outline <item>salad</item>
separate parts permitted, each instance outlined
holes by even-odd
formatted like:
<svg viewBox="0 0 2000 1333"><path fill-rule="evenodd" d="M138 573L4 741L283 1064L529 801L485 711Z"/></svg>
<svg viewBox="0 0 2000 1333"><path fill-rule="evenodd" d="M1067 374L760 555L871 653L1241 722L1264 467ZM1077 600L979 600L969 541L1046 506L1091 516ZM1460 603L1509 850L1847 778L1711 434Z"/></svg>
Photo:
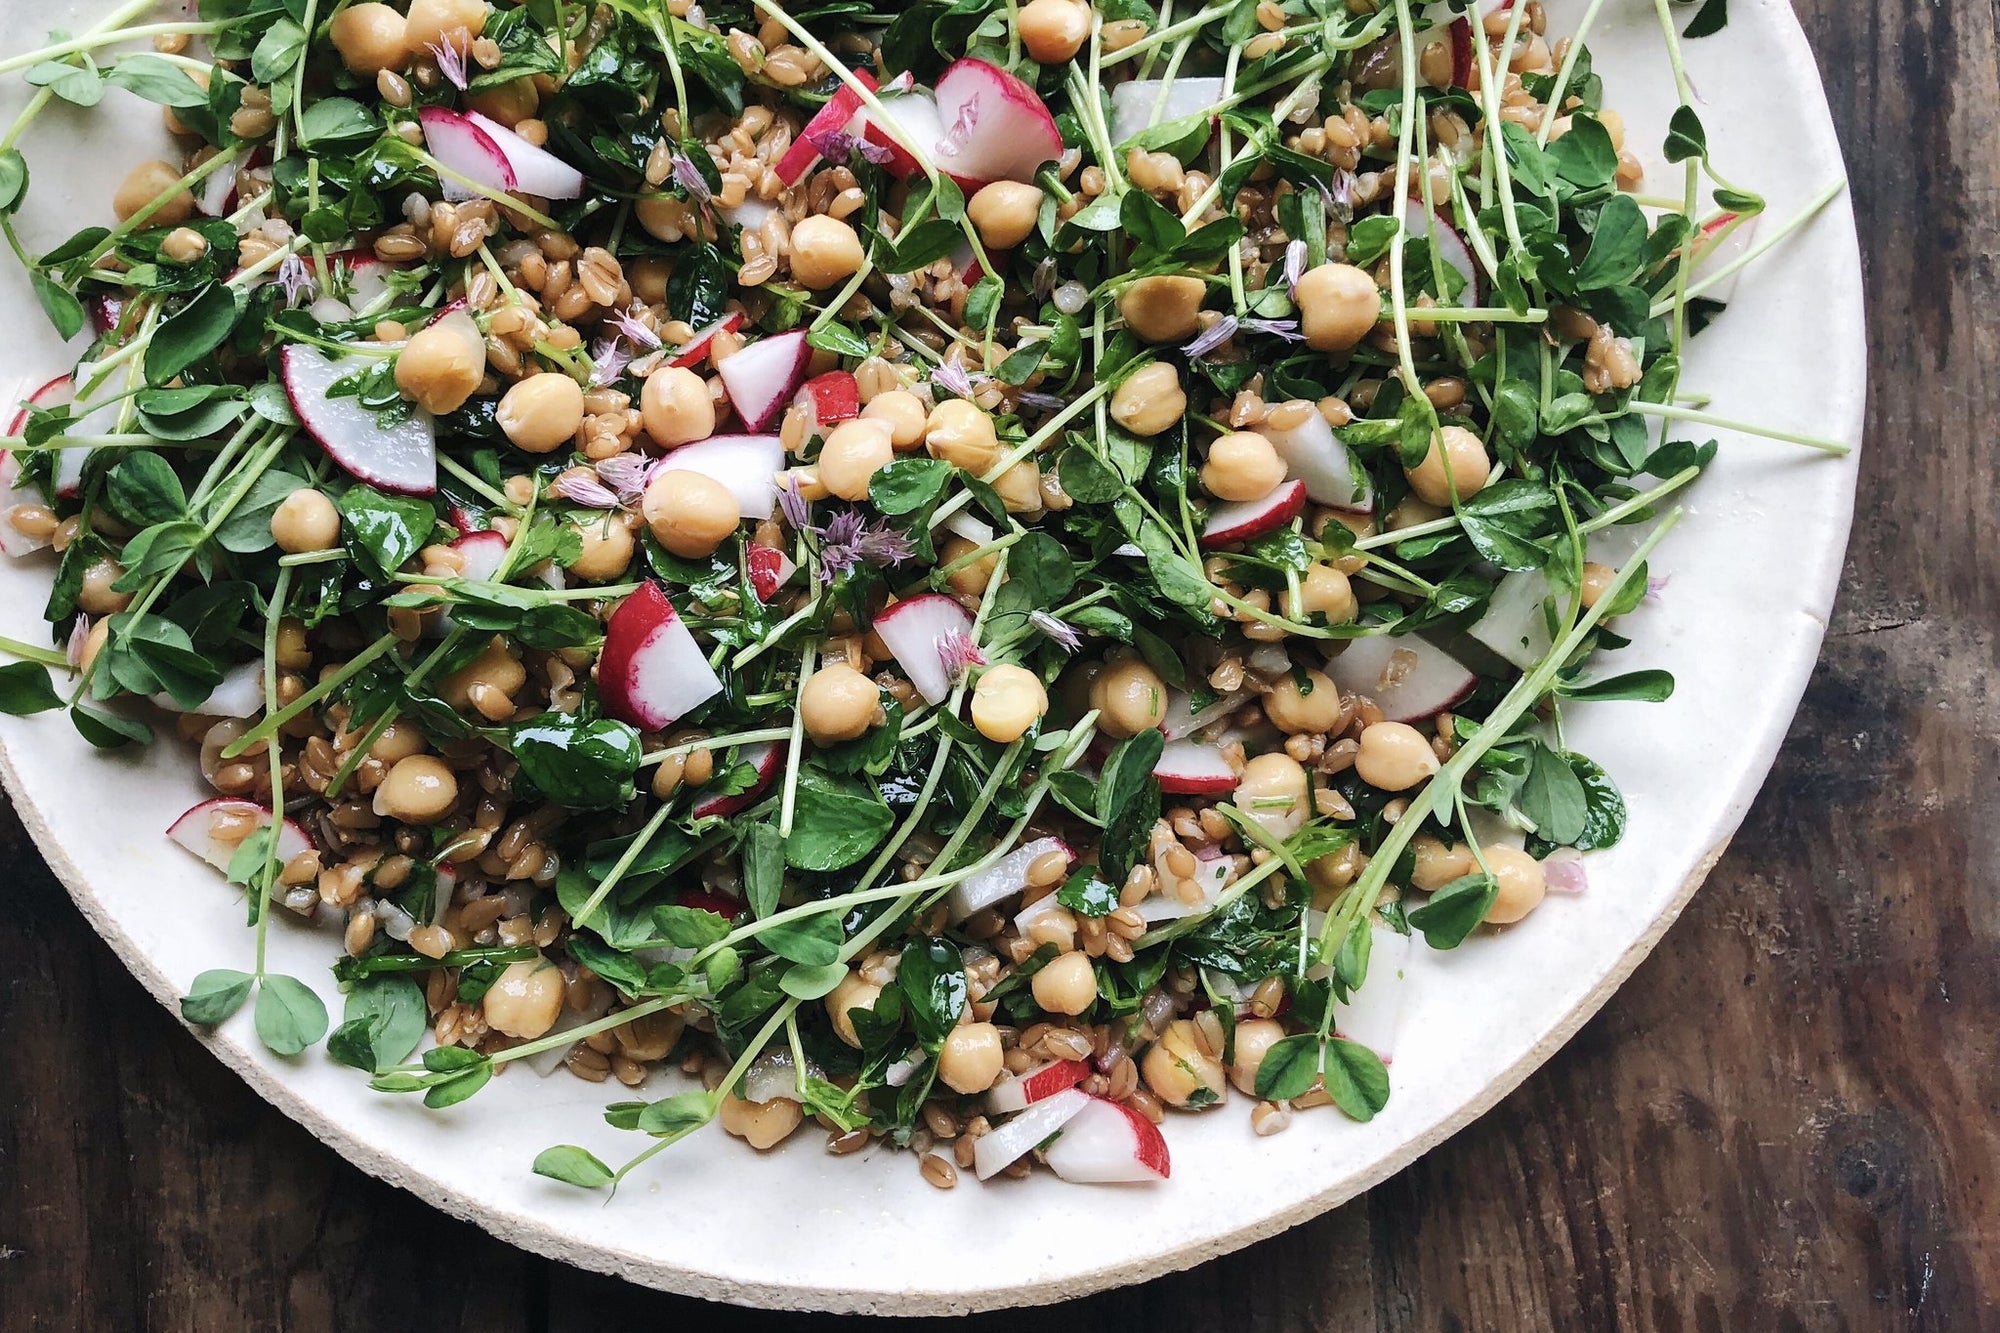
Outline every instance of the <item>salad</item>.
<svg viewBox="0 0 2000 1333"><path fill-rule="evenodd" d="M832 1153L902 1147L934 1186L1048 1168L1070 1182L1145 1182L1169 1175L1168 1112L1241 1107L1260 1136L1319 1106L1365 1121L1387 1106L1404 960L1555 908L1631 818L1611 775L1564 742L1577 703L1667 698L1665 672L1605 669L1686 488L1716 453L1715 429L1842 447L1714 416L1681 382L1682 355L1746 266L1838 193L1755 238L1764 201L1716 172L1682 67L1676 15L1656 1L1678 90L1658 196L1589 56L1596 0L1570 35L1513 0L927 0L881 8L862 0L408 0L132 0L91 30L0 62L36 90L0 144L0 227L58 334L85 346L75 370L26 394L0 456L0 549L48 572L49 646L4 639L0 708L63 709L94 746L183 745L211 793L166 832L244 891L250 928L181 1001L188 1022L215 1026L249 1005L256 1036L284 1057L318 1045L383 1091L450 1107L506 1071L620 1084L604 1116L640 1145L619 1167L574 1144L542 1150L535 1172L598 1189L711 1121L760 1150L813 1130ZM20 236L36 199L23 146L55 101L164 119L162 156L136 165L89 226L37 253ZM264 963L269 930L324 924L344 1013ZM1710 0L1688 32L1727 22Z"/></svg>

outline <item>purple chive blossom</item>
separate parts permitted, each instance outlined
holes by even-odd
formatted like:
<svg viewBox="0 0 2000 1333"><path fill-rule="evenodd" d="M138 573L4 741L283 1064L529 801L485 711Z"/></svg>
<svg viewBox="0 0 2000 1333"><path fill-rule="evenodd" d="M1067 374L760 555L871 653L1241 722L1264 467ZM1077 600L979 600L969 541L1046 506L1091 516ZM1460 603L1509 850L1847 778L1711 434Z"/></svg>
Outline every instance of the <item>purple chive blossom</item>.
<svg viewBox="0 0 2000 1333"><path fill-rule="evenodd" d="M1333 182L1329 192L1338 214L1344 216L1351 217L1353 206L1354 191L1358 183L1356 173L1343 169L1337 169L1334 174Z"/></svg>
<svg viewBox="0 0 2000 1333"><path fill-rule="evenodd" d="M1294 240L1289 243L1286 251L1284 273L1288 291L1295 296L1297 285L1304 273L1307 256L1307 244L1301 240Z"/></svg>
<svg viewBox="0 0 2000 1333"><path fill-rule="evenodd" d="M707 205L712 199L712 192L705 178L691 158L677 151L672 157L672 175L675 182L686 191L690 198L699 204Z"/></svg>
<svg viewBox="0 0 2000 1333"><path fill-rule="evenodd" d="M619 502L629 506L637 503L645 489L649 464L644 457L628 453L616 455L600 461L595 465L599 480L616 494Z"/></svg>
<svg viewBox="0 0 2000 1333"><path fill-rule="evenodd" d="M1057 268L1056 261L1052 257L1041 260L1035 268L1032 281L1032 290L1037 300L1047 300L1056 288Z"/></svg>
<svg viewBox="0 0 2000 1333"><path fill-rule="evenodd" d="M979 117L976 101L968 100L960 108L938 149L944 155L957 156L970 141L977 127Z"/></svg>
<svg viewBox="0 0 2000 1333"><path fill-rule="evenodd" d="M856 146L858 139L837 126L803 134L804 140L823 158L836 163L845 162Z"/></svg>
<svg viewBox="0 0 2000 1333"><path fill-rule="evenodd" d="M91 626L88 617L80 614L76 619L66 645L66 658L72 670L80 670Z"/></svg>
<svg viewBox="0 0 2000 1333"><path fill-rule="evenodd" d="M1576 849L1567 847L1554 850L1543 862L1544 875L1548 889L1553 892L1568 894L1583 894L1588 888L1588 879L1583 857Z"/></svg>
<svg viewBox="0 0 2000 1333"><path fill-rule="evenodd" d="M630 354L617 337L594 343L591 354L593 364L592 385L599 388L607 387L621 375L631 360Z"/></svg>
<svg viewBox="0 0 2000 1333"><path fill-rule="evenodd" d="M954 360L947 359L941 362L931 373L931 382L959 397L970 398L974 391L972 379L963 365Z"/></svg>
<svg viewBox="0 0 2000 1333"><path fill-rule="evenodd" d="M878 525L864 531L858 544L863 557L868 563L881 567L900 564L913 557L914 547L907 536Z"/></svg>
<svg viewBox="0 0 2000 1333"><path fill-rule="evenodd" d="M1647 583L1647 591L1644 597L1644 601L1656 604L1663 600L1660 595L1664 592L1673 576L1669 575L1649 576Z"/></svg>
<svg viewBox="0 0 2000 1333"><path fill-rule="evenodd" d="M1035 610L1029 615L1032 627L1051 640L1066 653L1074 653L1081 647L1082 637L1070 626L1047 611Z"/></svg>
<svg viewBox="0 0 2000 1333"><path fill-rule="evenodd" d="M636 347L649 351L659 348L662 344L660 337L638 318L636 311L628 310L611 315L605 322Z"/></svg>
<svg viewBox="0 0 2000 1333"><path fill-rule="evenodd" d="M962 680L971 667L986 664L986 660L969 636L960 630L952 630L942 637L937 644L940 661L949 680L955 684Z"/></svg>
<svg viewBox="0 0 2000 1333"><path fill-rule="evenodd" d="M1242 328L1250 331L1278 337L1287 341L1300 341L1303 337L1299 327L1299 321L1295 319L1280 320L1257 318L1249 318L1241 321Z"/></svg>
<svg viewBox="0 0 2000 1333"><path fill-rule="evenodd" d="M559 495L573 503L591 508L612 509L619 507L619 496L600 481L577 473L566 473L556 481L554 489Z"/></svg>
<svg viewBox="0 0 2000 1333"><path fill-rule="evenodd" d="M778 495L779 505L787 523L794 531L805 532L813 529L809 504L795 476L787 475L780 486Z"/></svg>
<svg viewBox="0 0 2000 1333"><path fill-rule="evenodd" d="M464 48L448 40L440 43L428 43L427 49L433 57L442 76L457 89L461 91L466 90L468 82Z"/></svg>
<svg viewBox="0 0 2000 1333"><path fill-rule="evenodd" d="M1204 358L1234 337L1239 327L1239 321L1233 316L1224 315L1183 347L1182 351L1192 358Z"/></svg>
<svg viewBox="0 0 2000 1333"><path fill-rule="evenodd" d="M834 516L824 527L808 529L818 538L822 580L829 583L864 564L879 567L899 564L911 557L913 549L907 538L882 526L867 526L858 510L846 510Z"/></svg>
<svg viewBox="0 0 2000 1333"><path fill-rule="evenodd" d="M883 165L893 161L894 151L888 146L863 138L855 146L865 160L872 164Z"/></svg>
<svg viewBox="0 0 2000 1333"><path fill-rule="evenodd" d="M310 268L298 254L291 254L284 259L277 270L276 279L283 293L288 307L297 305L314 294L315 285Z"/></svg>

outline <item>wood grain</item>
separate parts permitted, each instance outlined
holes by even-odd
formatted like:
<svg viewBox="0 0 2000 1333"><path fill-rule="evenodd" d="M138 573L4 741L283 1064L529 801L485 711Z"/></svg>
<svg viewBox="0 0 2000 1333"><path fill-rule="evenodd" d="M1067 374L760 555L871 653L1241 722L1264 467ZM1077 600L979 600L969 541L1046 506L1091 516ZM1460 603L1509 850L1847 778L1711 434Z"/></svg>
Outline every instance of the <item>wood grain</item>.
<svg viewBox="0 0 2000 1333"><path fill-rule="evenodd" d="M2000 110L1995 7L1970 0L1800 0L1849 154L1873 301L1874 392L1862 501L1841 605L1795 732L1736 845L1657 953L1577 1039L1490 1116L1364 1199L1244 1253L1138 1288L1055 1309L951 1321L984 1329L1334 1330L1389 1329L2000 1329L2000 712L1994 654L2000 626L2000 456L1990 439L1999 411ZM714 1308L579 1273L513 1250L355 1171L248 1092L145 996L84 925L11 818L0 814L5 911L0 954L0 1329L454 1329L567 1333L616 1326L829 1330L844 1322Z"/></svg>

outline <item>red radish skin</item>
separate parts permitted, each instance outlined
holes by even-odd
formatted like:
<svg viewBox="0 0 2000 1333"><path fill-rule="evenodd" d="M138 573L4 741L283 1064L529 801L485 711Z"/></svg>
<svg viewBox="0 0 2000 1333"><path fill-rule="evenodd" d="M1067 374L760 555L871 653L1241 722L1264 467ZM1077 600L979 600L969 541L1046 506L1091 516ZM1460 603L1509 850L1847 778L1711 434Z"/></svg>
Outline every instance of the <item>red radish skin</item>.
<svg viewBox="0 0 2000 1333"><path fill-rule="evenodd" d="M698 331L689 342L677 350L668 362L669 366L680 368L692 367L707 357L710 345L715 336L722 333L734 333L741 329L744 323L744 315L739 311L732 311Z"/></svg>
<svg viewBox="0 0 2000 1333"><path fill-rule="evenodd" d="M950 693L952 685L939 651L950 633L970 635L973 627L972 618L956 600L942 594L928 593L896 603L875 617L874 630L888 647L914 687L933 705L943 702Z"/></svg>
<svg viewBox="0 0 2000 1333"><path fill-rule="evenodd" d="M861 407L857 380L853 373L835 369L810 378L800 388L794 399L794 405L805 408L809 415L809 435L823 435L835 425L859 417Z"/></svg>
<svg viewBox="0 0 2000 1333"><path fill-rule="evenodd" d="M374 357L352 356L330 361L315 348L291 343L280 354L281 374L290 404L303 425L333 461L356 478L390 492L426 496L436 491L435 424L428 414L416 410L394 426L383 428L377 416L351 397L330 398L327 391L340 379L376 364Z"/></svg>
<svg viewBox="0 0 2000 1333"><path fill-rule="evenodd" d="M214 798L196 804L172 822L166 831L168 837L178 845L200 857L219 870L226 871L238 845L218 842L211 834L212 820L217 814L253 818L257 827L269 826L271 814L268 808L246 800L231 798ZM284 862L312 849L313 844L303 827L289 819L284 819L277 841L277 854Z"/></svg>
<svg viewBox="0 0 2000 1333"><path fill-rule="evenodd" d="M1426 206L1420 198L1413 197L1403 219L1412 240L1429 239L1446 266L1456 270L1466 282L1460 298L1464 303L1476 305L1485 299L1485 278L1468 243L1460 232L1438 212Z"/></svg>
<svg viewBox="0 0 2000 1333"><path fill-rule="evenodd" d="M988 1179L1028 1153L1088 1107L1093 1099L1073 1087L1036 1102L974 1141L975 1172L978 1179Z"/></svg>
<svg viewBox="0 0 2000 1333"><path fill-rule="evenodd" d="M1234 791L1240 780L1217 747L1183 739L1168 742L1163 748L1161 757L1153 771L1162 792L1172 794L1219 795Z"/></svg>
<svg viewBox="0 0 2000 1333"><path fill-rule="evenodd" d="M803 330L796 330L752 342L723 361L717 370L734 408L747 431L763 432L777 423L803 382L812 352Z"/></svg>
<svg viewBox="0 0 2000 1333"><path fill-rule="evenodd" d="M555 200L571 200L581 196L585 182L582 173L543 148L529 142L516 132L476 111L465 112L467 119L487 136L504 156L515 183L514 188L528 195Z"/></svg>
<svg viewBox="0 0 2000 1333"><path fill-rule="evenodd" d="M1043 1153L1051 1169L1061 1178L1072 1183L1146 1183L1169 1179L1171 1171L1170 1155L1163 1135L1145 1116L1118 1102L1092 1097L1088 1105L1067 1121L1057 1139Z"/></svg>
<svg viewBox="0 0 2000 1333"><path fill-rule="evenodd" d="M648 581L621 603L607 624L605 645L598 665L598 684L608 714L643 730L663 730L721 691L722 686L693 637L658 584Z"/></svg>
<svg viewBox="0 0 2000 1333"><path fill-rule="evenodd" d="M796 565L783 551L757 542L749 542L746 548L746 561L753 592L762 601L768 602L796 571Z"/></svg>
<svg viewBox="0 0 2000 1333"><path fill-rule="evenodd" d="M759 520L771 518L777 507L778 475L784 467L784 449L776 435L720 435L675 449L651 468L647 480L664 472L678 470L698 472L722 484L737 498L740 517Z"/></svg>
<svg viewBox="0 0 2000 1333"><path fill-rule="evenodd" d="M723 817L734 814L755 802L770 786L782 766L786 751L776 744L763 743L743 746L738 752L738 761L750 764L757 774L751 786L743 792L725 796L715 796L699 801L692 807L691 813L694 818Z"/></svg>
<svg viewBox="0 0 2000 1333"><path fill-rule="evenodd" d="M730 898L698 888L688 888L680 891L676 903L682 907L711 913L726 919L733 919L742 909L742 904Z"/></svg>
<svg viewBox="0 0 2000 1333"><path fill-rule="evenodd" d="M1448 653L1418 636L1372 635L1349 640L1344 650L1328 657L1327 672L1343 694L1360 694L1374 701L1389 721L1413 722L1431 717L1463 700L1476 689L1479 677Z"/></svg>
<svg viewBox="0 0 2000 1333"><path fill-rule="evenodd" d="M778 162L776 171L787 186L796 185L822 157L812 140L828 132L837 131L847 132L850 123L863 106L862 95L844 80L811 119ZM855 79L873 93L880 87L873 75L865 70L855 70Z"/></svg>
<svg viewBox="0 0 2000 1333"><path fill-rule="evenodd" d="M74 403L73 376L65 373L47 382L30 395L10 423L8 434L22 435L29 419L28 407L52 408ZM93 450L83 449L62 449L57 457L54 481L58 496L67 499L80 496L83 466ZM93 433L91 418L101 413L116 413L116 404L86 412L72 422L72 433ZM109 433L113 423L106 421L102 429Z"/></svg>
<svg viewBox="0 0 2000 1333"><path fill-rule="evenodd" d="M492 581L504 563L511 544L504 535L495 531L480 531L461 537L450 543L450 548L459 554L464 561L461 577L475 581Z"/></svg>
<svg viewBox="0 0 2000 1333"><path fill-rule="evenodd" d="M1247 541L1287 525L1303 513L1308 498L1304 481L1292 480L1282 484L1269 495L1260 500L1217 504L1210 512L1200 540L1203 548L1214 548Z"/></svg>
<svg viewBox="0 0 2000 1333"><path fill-rule="evenodd" d="M497 192L510 193L519 187L508 156L486 131L468 116L442 107L426 107L418 113L428 152L452 173ZM478 197L477 193L449 175L440 173L440 188L445 200L459 202Z"/></svg>
<svg viewBox="0 0 2000 1333"><path fill-rule="evenodd" d="M1041 165L1060 158L1065 148L1050 112L1032 87L1013 74L983 60L965 57L946 68L936 82L936 104L942 132L933 155L934 164L965 184L1008 180L1031 183Z"/></svg>
<svg viewBox="0 0 2000 1333"><path fill-rule="evenodd" d="M126 308L126 301L122 297L106 293L96 293L85 302L92 329L101 337L118 328Z"/></svg>
<svg viewBox="0 0 2000 1333"><path fill-rule="evenodd" d="M996 1114L1010 1114L1024 1110L1029 1105L1076 1086L1090 1074L1089 1063L1079 1060L1058 1060L1043 1063L1017 1074L1003 1074L986 1095L989 1112Z"/></svg>

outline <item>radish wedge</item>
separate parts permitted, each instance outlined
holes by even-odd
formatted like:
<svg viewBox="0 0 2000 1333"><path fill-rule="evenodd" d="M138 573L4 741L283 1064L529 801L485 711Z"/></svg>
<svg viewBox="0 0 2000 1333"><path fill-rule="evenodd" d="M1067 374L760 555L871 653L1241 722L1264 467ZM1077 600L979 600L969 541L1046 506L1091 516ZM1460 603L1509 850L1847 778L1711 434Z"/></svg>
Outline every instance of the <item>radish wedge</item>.
<svg viewBox="0 0 2000 1333"><path fill-rule="evenodd" d="M785 751L774 743L745 744L737 752L737 762L749 764L755 773L752 784L741 793L711 796L696 802L691 811L693 818L721 817L733 814L749 806L769 788L781 766Z"/></svg>
<svg viewBox="0 0 2000 1333"><path fill-rule="evenodd" d="M377 416L352 397L328 397L328 390L339 380L377 364L376 358L355 355L331 361L314 348L291 343L280 352L281 374L290 404L304 426L334 462L356 478L387 491L420 496L435 493L437 470L434 420L418 409L394 425L384 427Z"/></svg>
<svg viewBox="0 0 2000 1333"><path fill-rule="evenodd" d="M1225 80L1213 77L1175 78L1170 85L1158 79L1132 80L1116 85L1111 94L1110 138L1114 146L1126 142L1151 127L1212 113L1226 98ZM1167 90L1164 104L1160 101L1163 87Z"/></svg>
<svg viewBox="0 0 2000 1333"><path fill-rule="evenodd" d="M1197 901L1190 903L1181 901L1178 895L1169 890L1150 896L1139 903L1136 909L1149 925L1164 923L1207 911L1225 886L1232 864L1225 858L1218 856L1210 859L1199 860L1192 880L1201 891ZM1163 885L1172 885L1175 879L1166 864L1164 852L1155 862L1155 871Z"/></svg>
<svg viewBox="0 0 2000 1333"><path fill-rule="evenodd" d="M1694 250L1693 268L1690 273L1690 283L1697 283L1742 258L1751 248L1756 232L1758 219L1754 216L1744 220L1732 229L1730 224L1737 222L1738 214L1727 213L1703 226ZM1701 298L1726 304L1733 298L1742 270L1738 270L1701 293Z"/></svg>
<svg viewBox="0 0 2000 1333"><path fill-rule="evenodd" d="M514 181L512 188L526 194L554 200L568 200L580 197L585 183L582 173L541 147L531 143L514 131L476 111L464 113L472 124L482 131L506 158ZM426 121L427 140L429 127Z"/></svg>
<svg viewBox="0 0 2000 1333"><path fill-rule="evenodd" d="M152 702L166 711L224 718L247 719L263 711L265 699L263 665L261 661L249 661L230 668L202 702L193 708L182 708L171 694L163 692L149 696Z"/></svg>
<svg viewBox="0 0 2000 1333"><path fill-rule="evenodd" d="M733 311L697 331L689 342L675 351L667 364L672 367L685 368L695 365L707 356L710 344L715 336L721 333L738 331L744 325L744 315L739 311Z"/></svg>
<svg viewBox="0 0 2000 1333"><path fill-rule="evenodd" d="M1419 199L1412 199L1402 218L1411 240L1429 240L1444 264L1458 272L1466 282L1458 301L1463 304L1478 305L1484 298L1484 279L1469 245L1457 229Z"/></svg>
<svg viewBox="0 0 2000 1333"><path fill-rule="evenodd" d="M678 448L656 463L648 474L648 481L664 472L679 470L694 471L717 481L736 497L741 517L760 520L770 518L776 510L779 472L784 468L784 449L778 437L770 435L720 435Z"/></svg>
<svg viewBox="0 0 2000 1333"><path fill-rule="evenodd" d="M1372 937L1367 975L1363 983L1346 1001L1336 1003L1334 1034L1368 1048L1386 1062L1391 1058L1407 988L1408 970L1416 955L1412 947L1413 937L1383 925L1371 925Z"/></svg>
<svg viewBox="0 0 2000 1333"><path fill-rule="evenodd" d="M1041 165L1061 158L1065 146L1049 111L1034 89L1014 74L982 60L965 57L948 66L936 81L936 107L942 130L933 157L937 166L959 179L984 183L1000 180L1032 182Z"/></svg>
<svg viewBox="0 0 2000 1333"><path fill-rule="evenodd" d="M1291 480L1282 484L1264 498L1255 501L1220 503L1211 510L1200 539L1201 547L1212 548L1247 541L1281 527L1297 518L1304 511L1308 491L1303 480Z"/></svg>
<svg viewBox="0 0 2000 1333"><path fill-rule="evenodd" d="M808 438L826 433L834 425L859 417L861 408L857 379L851 371L834 370L809 378L799 389L793 400L794 405L805 408L809 415Z"/></svg>
<svg viewBox="0 0 2000 1333"><path fill-rule="evenodd" d="M1136 1110L1106 1099L1092 1097L1087 1106L1066 1121L1058 1138L1046 1149L1045 1160L1060 1178L1071 1183L1148 1183L1168 1179L1171 1168L1168 1147L1158 1128Z"/></svg>
<svg viewBox="0 0 2000 1333"><path fill-rule="evenodd" d="M1409 722L1428 718L1466 698L1477 687L1478 677L1449 653L1417 636L1374 635L1349 640L1344 650L1328 657L1327 672L1343 694L1360 694L1379 706L1387 720Z"/></svg>
<svg viewBox="0 0 2000 1333"><path fill-rule="evenodd" d="M459 537L450 543L450 549L458 553L464 562L460 577L473 581L491 582L499 572L510 549L510 543L504 535L496 531L482 531Z"/></svg>
<svg viewBox="0 0 2000 1333"><path fill-rule="evenodd" d="M242 821L251 821L246 832L270 825L271 811L251 801L232 798L214 798L196 804L176 819L167 829L167 836L177 844L200 857L218 869L226 871L243 838L228 840L216 837L218 823L233 828L242 827ZM289 819L284 819L277 841L277 854L282 863L312 849L312 842L303 827Z"/></svg>
<svg viewBox="0 0 2000 1333"><path fill-rule="evenodd" d="M421 109L419 119L429 153L450 172L499 193L511 193L519 187L509 156L479 123L468 116L440 106ZM452 175L440 173L440 190L447 201L460 202L481 196Z"/></svg>
<svg viewBox="0 0 2000 1333"><path fill-rule="evenodd" d="M795 330L750 343L722 362L717 369L731 402L747 431L762 432L777 423L803 382L812 351L803 330Z"/></svg>
<svg viewBox="0 0 2000 1333"><path fill-rule="evenodd" d="M1090 1075L1090 1064L1081 1060L1056 1060L1042 1063L1017 1074L1003 1073L986 1095L988 1110L994 1114L1010 1114L1024 1110L1030 1105L1073 1087Z"/></svg>
<svg viewBox="0 0 2000 1333"><path fill-rule="evenodd" d="M861 95L844 80L810 120L780 159L776 167L778 175L787 186L795 186L822 157L818 143L822 136L836 131L852 133L849 127L863 106ZM855 70L855 78L872 92L880 87L873 75L865 70Z"/></svg>
<svg viewBox="0 0 2000 1333"><path fill-rule="evenodd" d="M1068 844L1056 837L1044 837L1025 844L985 869L961 881L953 890L949 898L948 917L954 923L1001 902L1026 888L1028 870L1037 859L1051 851L1061 851L1073 862L1074 855Z"/></svg>
<svg viewBox="0 0 2000 1333"><path fill-rule="evenodd" d="M609 715L647 731L669 726L721 691L723 687L694 638L659 585L649 580L617 607L607 624L605 645L598 663L598 685Z"/></svg>
<svg viewBox="0 0 2000 1333"><path fill-rule="evenodd" d="M984 1181L1004 1169L1056 1133L1091 1104L1093 1098L1072 1087L1036 1102L974 1141L976 1177Z"/></svg>
<svg viewBox="0 0 2000 1333"><path fill-rule="evenodd" d="M9 425L8 434L21 435L29 421L29 407L52 408L71 405L73 413L68 434L110 433L115 430L119 405L115 401L95 408L74 404L74 374L63 374L45 383L27 398ZM80 494L83 469L93 449L65 448L58 452L54 474L54 484L59 498L75 498Z"/></svg>
<svg viewBox="0 0 2000 1333"><path fill-rule="evenodd" d="M1218 795L1234 791L1240 780L1217 747L1190 740L1170 740L1163 748L1161 756L1153 771L1162 792L1173 794Z"/></svg>
<svg viewBox="0 0 2000 1333"><path fill-rule="evenodd" d="M945 132L937 104L929 93L917 90L894 92L884 90L878 101L889 119L907 141L928 154L934 152ZM917 158L885 129L873 109L860 111L865 140L889 151L889 160L883 167L891 174L904 179L920 174L922 168Z"/></svg>
<svg viewBox="0 0 2000 1333"><path fill-rule="evenodd" d="M743 1075L739 1094L744 1101L759 1104L782 1098L797 1100L802 1098L801 1082L789 1047L781 1043L768 1048L753 1061ZM807 1074L817 1074L808 1060Z"/></svg>
<svg viewBox="0 0 2000 1333"><path fill-rule="evenodd" d="M796 571L796 564L781 550L753 541L746 545L746 562L753 592L761 601L769 601Z"/></svg>
<svg viewBox="0 0 2000 1333"><path fill-rule="evenodd" d="M1359 468L1324 416L1314 409L1299 425L1279 430L1266 422L1259 430L1284 460L1288 478L1304 481L1307 497L1315 503L1355 513L1371 513L1374 499L1371 482L1365 470Z"/></svg>
<svg viewBox="0 0 2000 1333"><path fill-rule="evenodd" d="M873 627L919 693L932 705L941 704L950 693L954 682L943 655L956 635L969 642L974 621L956 600L942 594L928 593L896 603L877 615Z"/></svg>
<svg viewBox="0 0 2000 1333"><path fill-rule="evenodd" d="M1545 607L1552 590L1546 576L1539 571L1508 573L1496 586L1484 614L1467 630L1468 635L1525 672L1533 669L1549 651L1553 642Z"/></svg>

